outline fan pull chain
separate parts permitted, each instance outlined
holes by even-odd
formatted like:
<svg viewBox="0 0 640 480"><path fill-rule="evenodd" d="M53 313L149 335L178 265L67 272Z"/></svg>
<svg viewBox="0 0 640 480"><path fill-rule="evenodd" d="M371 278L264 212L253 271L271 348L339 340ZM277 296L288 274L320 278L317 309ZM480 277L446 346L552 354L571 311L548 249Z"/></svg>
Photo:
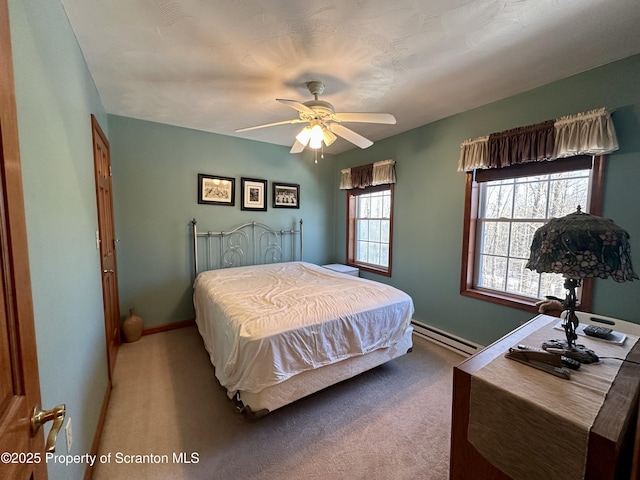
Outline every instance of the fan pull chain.
<svg viewBox="0 0 640 480"><path fill-rule="evenodd" d="M321 154L320 158L323 159L324 159L324 145L325 144L321 143ZM317 155L318 149L314 150L315 158L315 164L317 164Z"/></svg>

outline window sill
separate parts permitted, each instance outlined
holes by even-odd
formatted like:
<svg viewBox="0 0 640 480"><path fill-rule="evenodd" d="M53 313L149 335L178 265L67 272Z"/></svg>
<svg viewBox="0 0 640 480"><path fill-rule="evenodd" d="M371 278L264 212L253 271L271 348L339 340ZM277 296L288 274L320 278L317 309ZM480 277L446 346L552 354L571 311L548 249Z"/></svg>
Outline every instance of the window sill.
<svg viewBox="0 0 640 480"><path fill-rule="evenodd" d="M347 262L346 265L354 267L366 272L373 273L389 277L391 277L391 269L389 268L379 267L375 265L355 262Z"/></svg>
<svg viewBox="0 0 640 480"><path fill-rule="evenodd" d="M527 311L538 314L538 307L535 305L538 300L506 294L503 294L499 292L474 288L468 288L460 292L461 295L485 301L487 301L509 307Z"/></svg>

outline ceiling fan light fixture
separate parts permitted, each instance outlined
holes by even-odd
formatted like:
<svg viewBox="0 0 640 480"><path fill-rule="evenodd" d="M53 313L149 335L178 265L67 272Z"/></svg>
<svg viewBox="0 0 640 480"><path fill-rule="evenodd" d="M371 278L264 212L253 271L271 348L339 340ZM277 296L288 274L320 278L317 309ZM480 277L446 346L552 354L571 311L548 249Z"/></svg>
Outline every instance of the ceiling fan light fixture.
<svg viewBox="0 0 640 480"><path fill-rule="evenodd" d="M323 128L323 138L324 142L327 147L331 145L337 138L338 137L326 128Z"/></svg>
<svg viewBox="0 0 640 480"><path fill-rule="evenodd" d="M311 126L310 135L309 147L313 149L317 149L321 148L324 138L324 134L322 126L318 124Z"/></svg>
<svg viewBox="0 0 640 480"><path fill-rule="evenodd" d="M319 100L317 96L324 92L324 84L319 81L313 81L306 84L314 99L306 102L284 99L275 100L294 109L298 112L298 118L238 129L235 132L243 132L262 128L288 124L309 123L296 136L296 140L291 148L290 153L300 153L307 147L316 151L323 148L323 144L328 147L339 137L363 149L371 146L373 142L343 125L342 123L360 123L395 124L397 119L390 113L377 113L335 112L333 105L323 100Z"/></svg>
<svg viewBox="0 0 640 480"><path fill-rule="evenodd" d="M308 127L305 127L300 131L296 137L296 140L303 145L306 146L311 138L312 133L312 129L310 126L306 126Z"/></svg>

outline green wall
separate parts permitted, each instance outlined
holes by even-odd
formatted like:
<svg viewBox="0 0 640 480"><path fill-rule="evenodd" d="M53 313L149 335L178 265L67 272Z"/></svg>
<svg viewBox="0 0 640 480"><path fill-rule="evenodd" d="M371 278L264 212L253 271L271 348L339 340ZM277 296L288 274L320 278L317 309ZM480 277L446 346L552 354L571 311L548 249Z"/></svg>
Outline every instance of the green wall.
<svg viewBox="0 0 640 480"><path fill-rule="evenodd" d="M488 344L532 317L527 312L461 296L459 292L464 200L464 174L456 172L461 142L467 139L584 111L603 106L611 109L621 149L608 157L605 180L603 216L613 219L630 233L636 271L640 273L640 188L640 56L635 56L548 85L525 93L441 120L376 143L367 150L353 150L337 156L334 184L338 182L340 169L390 158L397 160L398 181L395 192L394 215L393 275L392 279L366 274L367 277L390 283L408 292L413 297L416 307L414 319L481 344ZM640 281L619 284L608 279L595 281L593 312L640 323ZM344 262L346 209L345 191L335 190L335 257Z"/></svg>
<svg viewBox="0 0 640 480"><path fill-rule="evenodd" d="M124 316L132 306L143 319L147 328L193 318L190 220L195 217L201 230L224 230L249 221L257 221L279 228L292 228L301 217L304 222L304 260L315 263L325 263L332 260L333 232L333 161L329 155L315 164L310 154L290 155L289 148L129 118L109 115L109 124L116 231L119 240L117 253L121 311ZM235 207L197 204L197 177L199 173L232 177L236 179ZM240 182L241 176L268 180L268 210L255 212L240 210ZM275 209L271 207L271 182L275 181L300 184L300 209Z"/></svg>
<svg viewBox="0 0 640 480"><path fill-rule="evenodd" d="M106 115L62 6L57 0L10 0L9 5L20 144L37 345L43 408L49 408L65 402L68 418L72 418L73 438L72 454L82 454L90 451L108 380L99 255L96 247L95 234L97 223L90 113L94 114L106 129ZM85 465L60 466L48 464L49 479L83 478ZM65 435L62 431L57 440L57 453L66 453Z"/></svg>
<svg viewBox="0 0 640 480"><path fill-rule="evenodd" d="M415 319L485 345L532 316L527 313L458 295L462 235L464 175L456 171L460 143L465 139L603 106L612 109L621 149L608 159L603 212L629 231L638 271L640 267L640 189L640 56L633 57L377 142L367 150L353 150L315 164L308 155L290 155L287 148L106 114L60 3L48 0L9 0L21 153L42 400L46 408L65 402L74 427L73 455L89 452L108 381L107 373L99 255L94 241L97 227L90 121L93 112L110 139L112 160L121 308L123 316L133 306L150 327L192 318L189 220L195 216L204 229L222 229L253 219L271 224L290 224L300 217L305 221L305 259L317 263L344 261L345 193L337 188L341 168L391 158L397 161L398 185L396 189L393 278L365 275L398 286L412 295L416 305ZM301 184L301 210L240 211L239 181L242 176ZM596 280L594 312L640 323L640 282L617 284L610 280ZM196 202L198 172L236 177L236 207L200 205ZM85 465L49 466L49 479L82 478ZM59 453L66 453L63 434L58 441Z"/></svg>

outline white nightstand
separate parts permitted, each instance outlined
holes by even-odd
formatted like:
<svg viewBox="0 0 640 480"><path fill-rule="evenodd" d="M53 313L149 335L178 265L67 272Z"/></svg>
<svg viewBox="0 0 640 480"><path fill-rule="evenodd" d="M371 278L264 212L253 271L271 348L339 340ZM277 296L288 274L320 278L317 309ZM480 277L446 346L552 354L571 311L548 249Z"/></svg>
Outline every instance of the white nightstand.
<svg viewBox="0 0 640 480"><path fill-rule="evenodd" d="M359 270L358 268L345 265L341 264L326 264L328 265L323 265L323 267L336 272L343 273L349 275L359 277Z"/></svg>

